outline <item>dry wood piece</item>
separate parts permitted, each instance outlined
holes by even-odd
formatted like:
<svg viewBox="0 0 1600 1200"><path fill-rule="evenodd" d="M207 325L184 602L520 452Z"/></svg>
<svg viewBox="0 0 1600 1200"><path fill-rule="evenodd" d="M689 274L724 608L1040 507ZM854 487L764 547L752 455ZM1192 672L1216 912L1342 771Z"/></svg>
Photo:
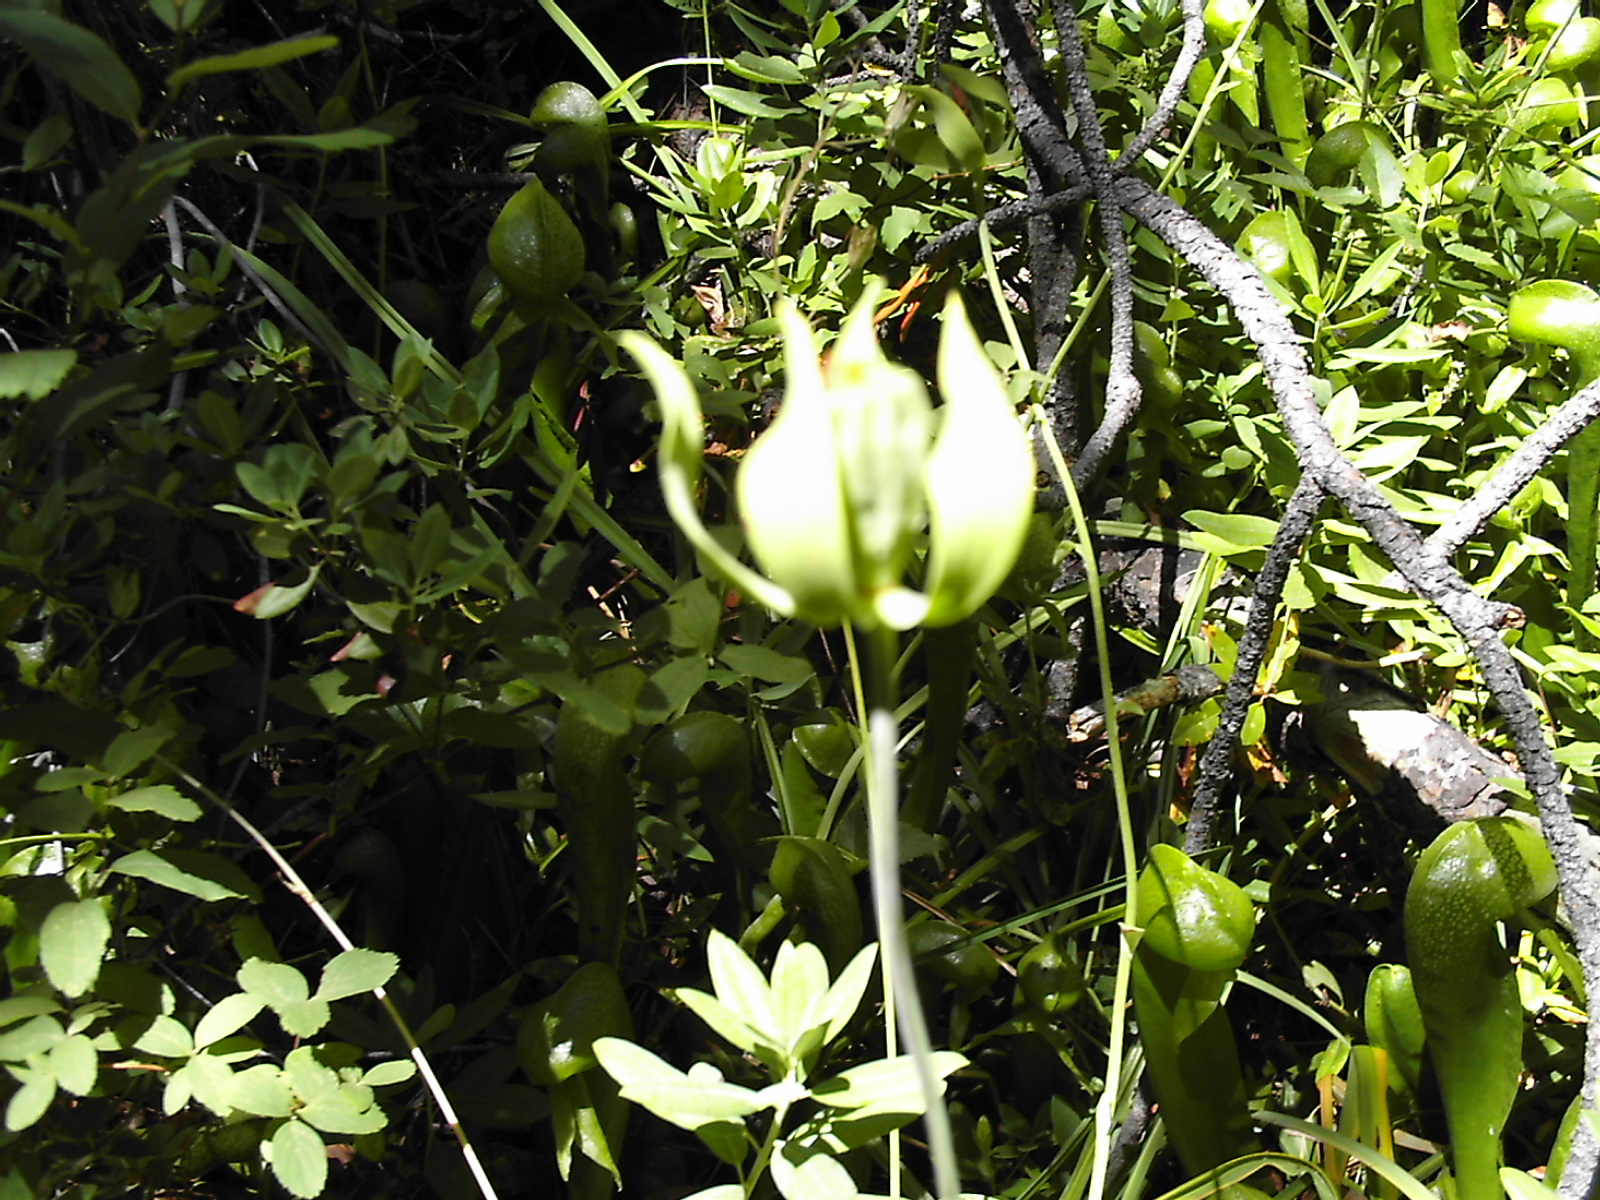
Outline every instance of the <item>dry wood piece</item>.
<svg viewBox="0 0 1600 1200"><path fill-rule="evenodd" d="M1520 773L1447 721L1420 708L1407 697L1373 679L1332 669L1324 671L1324 701L1304 708L1304 727L1317 747L1360 790L1371 796L1413 798L1445 822L1503 814L1515 796L1497 780L1522 780Z"/></svg>

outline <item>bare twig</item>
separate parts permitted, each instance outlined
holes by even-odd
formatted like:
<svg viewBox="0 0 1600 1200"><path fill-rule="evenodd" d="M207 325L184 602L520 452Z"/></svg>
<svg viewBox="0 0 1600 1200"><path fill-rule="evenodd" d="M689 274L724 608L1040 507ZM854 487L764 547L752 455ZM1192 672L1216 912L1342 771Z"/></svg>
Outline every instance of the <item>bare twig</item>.
<svg viewBox="0 0 1600 1200"><path fill-rule="evenodd" d="M1517 449L1469 499L1424 541L1425 552L1440 559L1449 559L1547 466L1562 446L1574 435L1600 416L1600 381L1581 390L1556 409Z"/></svg>
<svg viewBox="0 0 1600 1200"><path fill-rule="evenodd" d="M1080 492L1086 491L1112 449L1138 413L1143 392L1133 370L1133 283L1122 213L1111 193L1112 173L1075 15L1067 0L1054 0L1053 6L1069 95L1076 115L1083 149L1082 161L1097 200L1096 210L1103 252L1110 272L1112 319L1109 366L1102 423L1085 442L1072 468L1073 482Z"/></svg>
<svg viewBox="0 0 1600 1200"><path fill-rule="evenodd" d="M1277 606L1290 569L1310 531L1325 494L1321 486L1306 474L1291 498L1258 577L1217 728L1202 757L1185 836L1185 851L1193 856L1210 847L1224 786L1231 777L1233 752L1252 701L1259 672L1269 647Z"/></svg>
<svg viewBox="0 0 1600 1200"><path fill-rule="evenodd" d="M987 7L1004 78L1026 156L1029 198L1037 202L1086 181L1085 169L1067 135L1065 123L1050 76L1016 0L989 0ZM1071 206L1059 212L1049 205L1028 218L1028 266L1031 282L1030 309L1034 324L1035 362L1042 366L1053 363L1066 338L1079 265L1079 223ZM1078 455L1081 440L1080 423L1069 372L1057 372L1042 403L1057 441L1070 459Z"/></svg>
<svg viewBox="0 0 1600 1200"><path fill-rule="evenodd" d="M1206 31L1201 0L1183 0L1184 32L1180 52L1156 105L1145 125L1118 157L1114 170L1120 173L1132 169L1171 121L1186 90L1189 80L1205 51Z"/></svg>
<svg viewBox="0 0 1600 1200"><path fill-rule="evenodd" d="M161 756L156 757L197 793L222 809L267 856L281 875L288 890L302 901L342 950L354 950L355 945L335 919L317 899L311 888L262 832L228 801L184 769ZM439 1109L440 1116L452 1130L471 1174L485 1200L497 1200L497 1195L442 1085L405 1019L383 986L372 988L372 993L386 1010L408 1048L411 1057Z"/></svg>

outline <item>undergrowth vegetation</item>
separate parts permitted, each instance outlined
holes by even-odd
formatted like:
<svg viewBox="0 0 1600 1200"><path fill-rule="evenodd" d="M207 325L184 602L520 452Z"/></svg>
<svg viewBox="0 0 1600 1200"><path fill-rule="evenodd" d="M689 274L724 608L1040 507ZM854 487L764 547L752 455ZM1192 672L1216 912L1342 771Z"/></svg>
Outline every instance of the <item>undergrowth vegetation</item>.
<svg viewBox="0 0 1600 1200"><path fill-rule="evenodd" d="M0 4L6 161L0 198L0 807L3 811L0 1196L681 1196L1294 1197L1587 1197L1600 1155L1585 979L1600 971L1600 898L1591 833L1600 760L1600 602L1594 592L1600 453L1600 194L1600 21L1559 0L1469 18L1444 1L1043 0L671 0L232 5L216 0ZM1027 431L1037 455L1033 514L989 502L1009 429L956 424L970 392ZM738 474L752 448L828 405L824 436L760 494Z"/></svg>

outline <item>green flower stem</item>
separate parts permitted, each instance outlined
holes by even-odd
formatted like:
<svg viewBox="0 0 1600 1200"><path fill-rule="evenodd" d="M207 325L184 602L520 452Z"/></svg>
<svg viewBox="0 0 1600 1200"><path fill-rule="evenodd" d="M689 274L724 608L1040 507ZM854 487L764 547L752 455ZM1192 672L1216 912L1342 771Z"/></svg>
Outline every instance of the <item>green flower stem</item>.
<svg viewBox="0 0 1600 1200"><path fill-rule="evenodd" d="M894 666L899 648L897 632L881 626L869 632L866 661L867 731L867 792L869 839L869 868L884 977L885 996L891 1029L897 1028L908 1052L914 1059L925 1106L925 1124L934 1170L936 1194L943 1200L956 1200L961 1191L952 1134L941 1082L933 1070L931 1039L917 993L900 898L898 763L899 726L895 713L896 685ZM897 1158L891 1161L891 1196L899 1196ZM857 669L855 638L849 640L853 669Z"/></svg>
<svg viewBox="0 0 1600 1200"><path fill-rule="evenodd" d="M1061 449L1041 408L1035 404L1032 421L1041 434L1071 510L1081 558L1085 566L1095 636L1113 787L1116 800L1125 882L1125 906L1121 923L1122 939L1114 984L1104 1090L1096 1106L1094 1156L1088 1194L1089 1200L1104 1200L1113 1125L1121 1090L1121 1078L1132 975L1133 952L1139 917L1137 892L1138 858L1125 772L1119 738L1102 588L1088 523Z"/></svg>

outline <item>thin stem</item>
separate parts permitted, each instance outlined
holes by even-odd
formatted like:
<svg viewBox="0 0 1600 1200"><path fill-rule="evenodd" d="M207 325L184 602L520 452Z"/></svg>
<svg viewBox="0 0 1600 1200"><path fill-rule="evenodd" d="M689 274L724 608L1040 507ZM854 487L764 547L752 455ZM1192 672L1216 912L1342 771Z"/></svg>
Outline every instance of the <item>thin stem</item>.
<svg viewBox="0 0 1600 1200"><path fill-rule="evenodd" d="M1104 1200L1112 1141L1112 1128L1119 1099L1133 948L1130 934L1138 929L1137 892L1137 850L1118 729L1115 692L1110 673L1110 659L1102 587L1091 540L1090 529L1060 447L1042 410L1036 406L1035 419L1041 430L1073 516L1080 556L1084 564L1093 620L1113 789L1117 805L1118 824L1125 879L1125 906L1120 928L1122 937L1110 1014L1110 1033L1104 1090L1096 1106L1094 1155L1088 1195L1090 1200Z"/></svg>
<svg viewBox="0 0 1600 1200"><path fill-rule="evenodd" d="M924 1119L934 1171L936 1194L943 1200L956 1200L961 1191L951 1128L940 1081L933 1070L931 1039L918 997L902 912L899 869L898 722L895 715L897 687L893 669L898 649L897 633L885 627L870 631L866 667L868 741L867 790L869 837L869 867L884 976L886 1008L893 1014L886 1023L896 1026L914 1062L926 1112ZM853 664L858 661L853 637L849 642ZM891 1195L898 1195L898 1179L891 1177ZM899 1158L891 1159L892 1172Z"/></svg>
<svg viewBox="0 0 1600 1200"><path fill-rule="evenodd" d="M267 856L282 876L286 887L303 902L342 950L354 950L355 945L335 919L318 900L303 879L264 834L229 802L186 770L158 755L157 760L170 769L191 788L221 808ZM370 989L388 1014L407 1046L411 1057L439 1109L440 1114L455 1136L468 1169L485 1200L497 1200L497 1194L442 1085L405 1019L383 986Z"/></svg>

